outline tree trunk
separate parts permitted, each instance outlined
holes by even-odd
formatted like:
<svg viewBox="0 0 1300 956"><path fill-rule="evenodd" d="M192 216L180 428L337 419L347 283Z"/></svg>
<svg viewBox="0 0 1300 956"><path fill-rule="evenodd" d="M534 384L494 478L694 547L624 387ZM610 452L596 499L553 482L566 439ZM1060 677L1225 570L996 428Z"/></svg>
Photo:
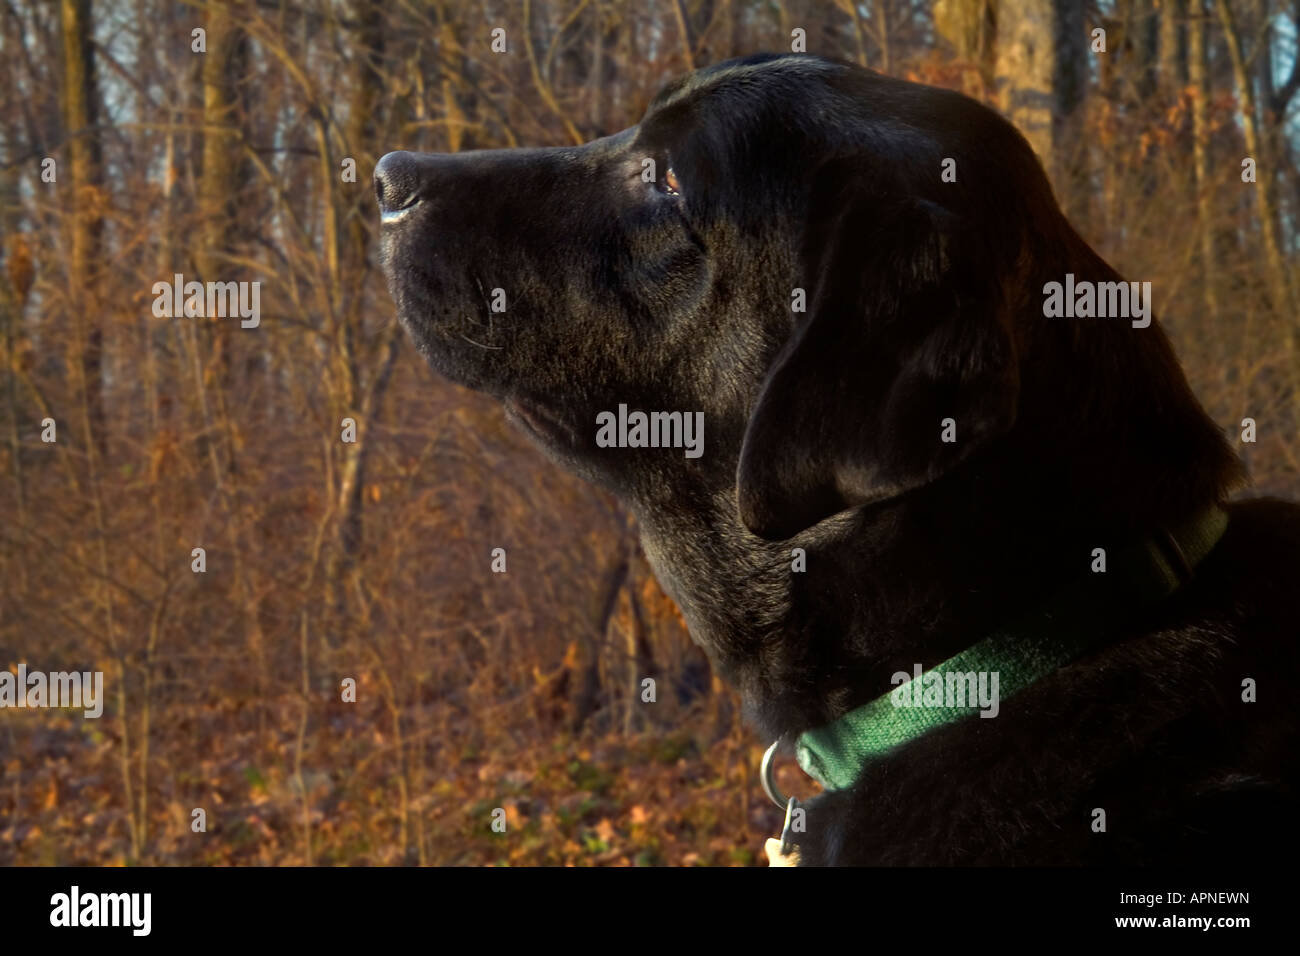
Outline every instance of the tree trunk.
<svg viewBox="0 0 1300 956"><path fill-rule="evenodd" d="M618 604L618 598L628 582L630 563L627 551L622 551L604 577L602 588L596 595L597 601L591 636L582 635L577 638L575 659L565 662L571 675L567 683L570 690L567 719L568 729L572 732L579 731L597 709L599 697L599 654L606 641Z"/></svg>
<svg viewBox="0 0 1300 956"><path fill-rule="evenodd" d="M647 677L655 679L658 686L661 675L657 674L650 641L650 622L640 595L651 572L634 536L631 540L632 557L628 576L629 620L624 642L628 677L624 688L629 695L625 700L623 733L630 735L645 729L646 724L641 682ZM657 693L666 693L669 688L656 686Z"/></svg>
<svg viewBox="0 0 1300 956"><path fill-rule="evenodd" d="M9 426L7 436L14 488L13 522L25 540L27 534L27 503L17 387L21 329L20 321L30 290L32 278L32 264L26 236L19 232L20 221L17 176L0 176L0 237L4 238L0 253L3 257L4 273L0 278L0 335L4 342L5 393ZM28 567L26 561L17 561L16 585L19 594L25 595L28 589Z"/></svg>
<svg viewBox="0 0 1300 956"><path fill-rule="evenodd" d="M101 255L103 193L101 137L95 127L98 120L98 98L89 0L62 0L61 25L64 58L63 119L68 145L68 162L72 192L68 293L81 349L80 361L89 445L102 454L107 446L103 366L103 334L98 297L98 277Z"/></svg>
<svg viewBox="0 0 1300 956"><path fill-rule="evenodd" d="M1024 134L1050 174L1069 173L1074 165L1059 152L1066 131L1083 96L1087 50L1081 5L1065 0L1004 0L998 5L997 48L994 71L1000 108Z"/></svg>
<svg viewBox="0 0 1300 956"><path fill-rule="evenodd" d="M984 87L992 87L995 79L996 33L995 3L991 0L934 0L933 19L936 31L952 45L958 58L977 66Z"/></svg>
<svg viewBox="0 0 1300 956"><path fill-rule="evenodd" d="M204 130L201 179L199 187L199 239L196 260L199 281L233 281L236 277L229 260L234 237L238 232L238 200L240 193L242 158L241 113L237 85L247 61L247 37L239 25L239 14L227 0L210 4L206 19L206 48L202 68ZM210 336L217 373L215 379L223 389L230 385L231 320L208 318L214 333Z"/></svg>
<svg viewBox="0 0 1300 956"><path fill-rule="evenodd" d="M1212 181L1210 176L1208 103L1210 94L1208 75L1207 26L1208 17L1202 0L1190 0L1191 13L1188 24L1189 52L1188 59L1189 83L1192 88L1193 150L1193 168L1199 221L1202 288L1208 322L1214 322L1219 314L1217 279L1217 257L1215 253L1215 223L1213 218Z"/></svg>
<svg viewBox="0 0 1300 956"><path fill-rule="evenodd" d="M1270 296L1275 310L1281 313L1290 311L1289 278L1278 234L1276 208L1273 188L1275 168L1271 151L1267 151L1260 135L1256 97L1234 16L1226 0L1217 0L1217 8L1239 95L1243 136L1248 155L1255 160L1257 181L1254 185Z"/></svg>
<svg viewBox="0 0 1300 956"><path fill-rule="evenodd" d="M333 178L326 188L329 221L333 221L337 202L342 202L347 210L347 241L342 250L342 273L352 278L345 295L337 261L331 271L332 318L335 322L335 406L346 415L359 415L357 441L344 445L336 498L337 527L326 574L340 621L346 621L348 582L355 579L356 565L362 542L365 468L371 443L370 424L388 387L400 340L400 327L394 322L382 335L378 365L372 373L368 388L363 382L363 368L357 348L366 286L370 271L368 255L370 232L366 221L374 218L371 192L357 184L345 184L342 188L348 200L339 200L337 165L326 155L321 169ZM354 36L355 64L348 127L348 153L356 160L358 170L370 170L374 164L374 116L382 91L382 78L372 65L380 58L384 46L383 21L378 3L367 3L357 13ZM327 150L328 138L322 125L320 141L322 151Z"/></svg>
<svg viewBox="0 0 1300 956"><path fill-rule="evenodd" d="M1165 93L1166 100L1173 101L1188 82L1187 63L1187 48L1184 22L1186 17L1185 0L1156 0L1159 37L1160 84Z"/></svg>

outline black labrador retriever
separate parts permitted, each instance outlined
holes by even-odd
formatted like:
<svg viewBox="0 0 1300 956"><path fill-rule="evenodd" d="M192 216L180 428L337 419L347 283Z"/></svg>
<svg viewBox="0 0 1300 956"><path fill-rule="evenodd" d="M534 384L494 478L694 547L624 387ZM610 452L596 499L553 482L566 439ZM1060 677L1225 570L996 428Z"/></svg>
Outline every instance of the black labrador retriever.
<svg viewBox="0 0 1300 956"><path fill-rule="evenodd" d="M1300 508L1274 499L1224 503L1243 476L1238 458L1192 394L1140 284L1125 284L1063 218L1035 154L1011 125L974 100L811 55L754 56L698 71L664 89L638 126L579 147L384 156L375 170L385 267L399 314L422 355L448 378L491 394L559 462L611 490L637 515L648 560L716 665L739 689L760 731L790 746L827 791L801 807L788 834L802 864L1235 863L1282 852L1296 834Z"/></svg>

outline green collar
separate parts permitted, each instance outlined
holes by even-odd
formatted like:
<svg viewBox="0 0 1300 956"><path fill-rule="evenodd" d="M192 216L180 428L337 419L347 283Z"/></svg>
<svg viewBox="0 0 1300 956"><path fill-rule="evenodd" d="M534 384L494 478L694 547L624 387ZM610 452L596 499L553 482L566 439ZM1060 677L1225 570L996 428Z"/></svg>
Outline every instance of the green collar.
<svg viewBox="0 0 1300 956"><path fill-rule="evenodd" d="M1180 525L1143 539L1111 557L1105 571L1086 574L1021 623L993 634L888 693L852 711L831 724L802 734L797 741L797 760L803 769L830 791L851 786L867 766L891 750L916 739L929 730L984 711L993 717L996 705L988 706L989 698L1005 700L1083 654L1118 629L1133 611L1156 603L1177 591L1220 539L1228 523L1228 514L1216 504L1205 508ZM984 706L975 690L983 676Z"/></svg>

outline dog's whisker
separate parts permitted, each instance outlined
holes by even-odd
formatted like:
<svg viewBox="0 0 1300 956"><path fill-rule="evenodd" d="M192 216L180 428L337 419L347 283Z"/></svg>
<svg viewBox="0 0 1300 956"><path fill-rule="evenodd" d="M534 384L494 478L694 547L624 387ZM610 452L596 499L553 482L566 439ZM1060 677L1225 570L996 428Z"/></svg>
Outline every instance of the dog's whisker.
<svg viewBox="0 0 1300 956"><path fill-rule="evenodd" d="M504 348L503 346L497 346L489 345L475 341L462 333L460 333L460 337L470 344L483 349L490 350L500 350Z"/></svg>

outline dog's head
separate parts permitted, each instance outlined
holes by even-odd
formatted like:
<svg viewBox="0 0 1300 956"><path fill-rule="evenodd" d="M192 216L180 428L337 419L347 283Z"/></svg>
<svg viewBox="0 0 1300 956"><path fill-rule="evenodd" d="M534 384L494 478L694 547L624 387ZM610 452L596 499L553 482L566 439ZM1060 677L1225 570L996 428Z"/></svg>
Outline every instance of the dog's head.
<svg viewBox="0 0 1300 956"><path fill-rule="evenodd" d="M1068 225L1027 142L995 112L959 94L883 77L848 64L799 55L753 57L698 71L659 93L639 126L580 147L437 154L390 153L376 167L385 263L399 313L422 353L449 378L495 395L554 455L621 494L647 525L693 516L692 548L726 538L737 565L773 569L772 540L827 541L826 528L854 532L832 516L919 496L949 505L927 532L960 521L976 507L1018 514L1024 534L1127 529L1180 514L1217 494L1236 464L1190 393L1159 325L1138 328L1126 318L1064 319L1044 314L1044 287L1049 282L1114 282L1120 278ZM601 447L599 416L630 410L703 413L706 439L701 458L663 447ZM873 556L900 525L881 520L871 527ZM694 586L716 571L698 554Z"/></svg>
<svg viewBox="0 0 1300 956"><path fill-rule="evenodd" d="M739 514L754 533L783 539L831 514L930 482L1011 426L1017 413L1018 375L1007 276L1019 267L1031 207L1055 208L1040 170L1025 142L993 113L956 94L886 79L851 66L807 56L756 57L697 72L660 93L639 126L580 147L442 154L389 153L376 168L385 264L399 312L423 355L449 378L496 395L551 449L576 467L634 497L681 484L672 471L722 474L737 481ZM665 449L617 451L597 447L597 415L623 404L633 409L704 412L708 445L702 462ZM942 419L954 426L944 442Z"/></svg>

